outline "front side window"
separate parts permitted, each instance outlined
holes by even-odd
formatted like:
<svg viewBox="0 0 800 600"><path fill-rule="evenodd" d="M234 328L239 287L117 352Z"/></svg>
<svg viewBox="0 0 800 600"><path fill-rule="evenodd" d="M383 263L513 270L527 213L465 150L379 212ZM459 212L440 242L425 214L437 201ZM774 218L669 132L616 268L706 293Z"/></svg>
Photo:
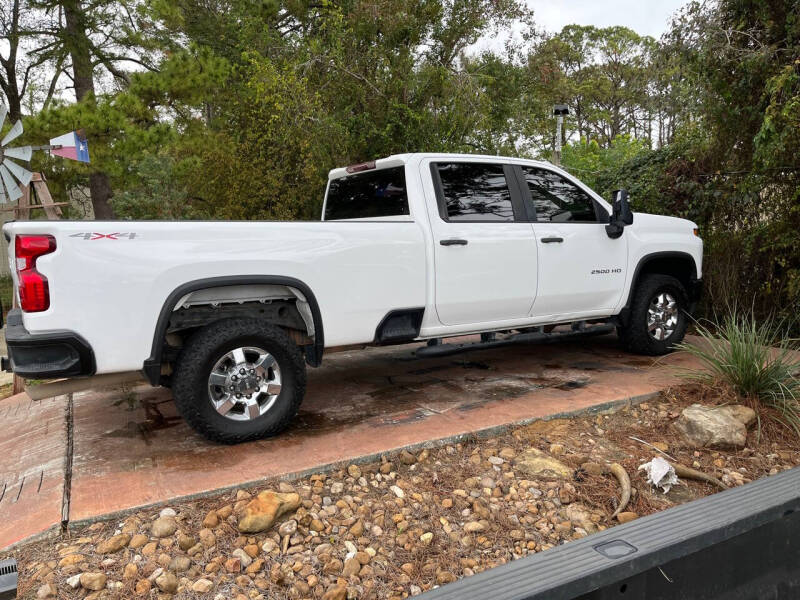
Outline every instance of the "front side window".
<svg viewBox="0 0 800 600"><path fill-rule="evenodd" d="M554 172L534 167L523 167L524 176L535 208L536 220L540 222L598 222L593 199L583 190L561 176Z"/></svg>
<svg viewBox="0 0 800 600"><path fill-rule="evenodd" d="M361 173L333 179L330 183L326 200L324 220L331 220L373 218L399 216L406 216L410 214L406 189L405 170L404 166L400 166Z"/></svg>
<svg viewBox="0 0 800 600"><path fill-rule="evenodd" d="M510 192L502 165L479 163L438 163L436 167L441 181L447 217L449 221L514 221L514 215Z"/></svg>

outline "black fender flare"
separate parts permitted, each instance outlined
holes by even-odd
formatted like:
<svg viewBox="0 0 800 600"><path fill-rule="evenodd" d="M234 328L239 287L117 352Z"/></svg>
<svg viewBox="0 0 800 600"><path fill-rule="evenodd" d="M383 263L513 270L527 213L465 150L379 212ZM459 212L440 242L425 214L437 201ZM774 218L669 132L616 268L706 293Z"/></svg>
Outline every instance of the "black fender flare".
<svg viewBox="0 0 800 600"><path fill-rule="evenodd" d="M642 270L648 263L658 259L667 258L678 258L682 260L688 260L692 266L692 271L689 275L693 285L698 283L697 272L697 264L693 256L687 252L679 251L658 251L646 255L640 258L634 270L627 296L625 304L618 315L619 322L623 325L627 324L630 312L630 308L634 292ZM697 300L698 293L697 290L687 289L691 301Z"/></svg>
<svg viewBox="0 0 800 600"><path fill-rule="evenodd" d="M324 347L324 337L321 313L315 296L308 285L297 279L285 276L261 275L236 275L215 277L196 280L182 284L170 293L163 305L156 324L150 355L143 363L143 372L150 383L155 386L160 383L163 345L171 314L180 298L192 292L207 288L254 284L262 284L283 285L297 289L306 299L311 310L315 333L314 343L304 347L307 364L318 367L321 363Z"/></svg>

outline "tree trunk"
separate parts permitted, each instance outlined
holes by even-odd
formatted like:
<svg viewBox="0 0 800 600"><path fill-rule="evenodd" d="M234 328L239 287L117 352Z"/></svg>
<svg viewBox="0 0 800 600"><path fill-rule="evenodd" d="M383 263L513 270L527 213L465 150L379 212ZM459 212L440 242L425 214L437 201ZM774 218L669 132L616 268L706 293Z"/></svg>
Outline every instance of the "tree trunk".
<svg viewBox="0 0 800 600"><path fill-rule="evenodd" d="M14 0L10 15L9 23L4 23L3 35L7 38L7 43L9 47L9 55L7 59L0 57L3 73L0 77L0 84L8 102L8 120L13 123L21 118L21 97L17 80L17 58L20 39L19 30L20 4L19 0Z"/></svg>
<svg viewBox="0 0 800 600"><path fill-rule="evenodd" d="M66 24L65 33L65 45L70 54L72 60L74 85L77 101L81 101L87 98L89 102L94 102L95 89L94 84L90 45L86 29L86 20L84 10L79 0L64 0L63 5ZM89 181L90 193L95 219L112 219L114 214L109 201L112 195L112 190L109 178L104 172L92 172Z"/></svg>
<svg viewBox="0 0 800 600"><path fill-rule="evenodd" d="M95 220L109 220L114 219L114 214L108 199L113 195L109 178L105 173L99 172L90 173L89 181L89 185ZM103 199L99 203L98 199Z"/></svg>
<svg viewBox="0 0 800 600"><path fill-rule="evenodd" d="M8 104L8 117L9 122L13 123L21 118L21 98L18 89L16 67L13 57L10 57L8 61L3 60L3 69L5 77L2 81L2 89L6 97Z"/></svg>

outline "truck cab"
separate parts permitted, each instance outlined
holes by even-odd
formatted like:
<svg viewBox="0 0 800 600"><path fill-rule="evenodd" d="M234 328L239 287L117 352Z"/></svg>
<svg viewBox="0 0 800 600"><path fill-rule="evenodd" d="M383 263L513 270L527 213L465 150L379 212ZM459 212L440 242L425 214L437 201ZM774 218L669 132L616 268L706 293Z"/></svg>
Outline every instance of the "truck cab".
<svg viewBox="0 0 800 600"><path fill-rule="evenodd" d="M615 316L627 322L630 294L637 277L651 272L677 277L692 302L698 296L703 246L693 222L669 217L637 214L619 235L611 236L607 230L613 211L611 204L575 178L550 163L493 156L443 154L405 155L331 171L322 220L397 220L418 223L426 240L428 256L432 263L428 275L426 305L434 310L426 311L419 331L422 338L479 332L511 327L561 323Z"/></svg>

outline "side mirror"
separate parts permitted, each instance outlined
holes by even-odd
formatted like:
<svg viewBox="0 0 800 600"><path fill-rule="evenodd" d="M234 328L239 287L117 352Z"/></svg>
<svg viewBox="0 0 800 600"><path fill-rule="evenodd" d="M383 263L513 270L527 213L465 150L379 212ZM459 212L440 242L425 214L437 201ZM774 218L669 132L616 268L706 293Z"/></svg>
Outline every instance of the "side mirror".
<svg viewBox="0 0 800 600"><path fill-rule="evenodd" d="M625 226L633 224L633 214L628 201L629 196L626 190L623 189L613 192L612 213L609 220L609 224L606 227L606 231L609 237L613 239L620 237L622 234Z"/></svg>

